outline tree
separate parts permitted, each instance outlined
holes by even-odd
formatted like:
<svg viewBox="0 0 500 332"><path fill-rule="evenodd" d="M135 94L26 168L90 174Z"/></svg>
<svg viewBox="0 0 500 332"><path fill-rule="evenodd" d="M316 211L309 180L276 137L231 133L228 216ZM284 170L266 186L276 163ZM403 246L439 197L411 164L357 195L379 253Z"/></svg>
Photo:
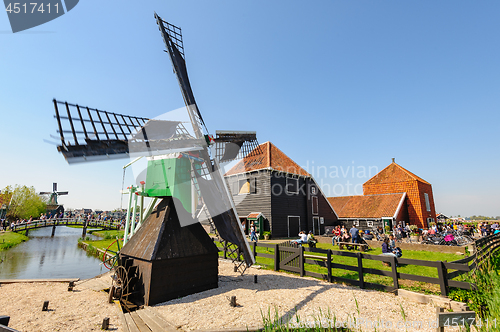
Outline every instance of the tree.
<svg viewBox="0 0 500 332"><path fill-rule="evenodd" d="M12 186L8 186L2 190L2 194L10 196L12 194L9 207L8 205L7 217L9 220L28 219L31 215L34 218L38 218L40 214L45 212L46 208L46 199L43 197L37 194L34 187L21 186L17 185L13 188Z"/></svg>

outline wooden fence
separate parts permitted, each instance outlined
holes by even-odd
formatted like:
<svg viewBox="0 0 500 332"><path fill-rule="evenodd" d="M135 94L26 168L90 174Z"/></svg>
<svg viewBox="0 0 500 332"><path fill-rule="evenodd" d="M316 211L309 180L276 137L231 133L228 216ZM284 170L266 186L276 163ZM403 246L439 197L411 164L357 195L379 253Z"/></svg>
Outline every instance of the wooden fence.
<svg viewBox="0 0 500 332"><path fill-rule="evenodd" d="M255 257L263 257L273 259L274 271L281 270L298 273L302 276L310 276L326 280L330 282L340 282L364 288L371 288L389 291L399 290L399 280L409 280L439 285L441 294L447 296L451 287L466 289L474 289L475 285L464 281L452 280L460 275L474 270L484 264L494 251L500 247L500 234L480 239L475 242L476 252L466 258L452 262L440 261L431 261L401 258L384 255L374 255L366 253L308 248L286 243L275 244L250 242ZM438 278L398 272L398 264L430 267L437 269ZM392 286L368 282L365 281L365 274L370 274L392 278ZM391 271L370 268L363 266L363 260L370 260L390 263ZM332 275L332 269L338 269L357 272L357 280ZM349 265L332 262L332 256L341 256L355 258L358 265ZM308 271L306 264L314 265L326 268L326 274ZM257 252L257 247L273 249L273 254ZM226 247L222 246L221 250L225 254ZM325 255L327 256L314 255L315 253Z"/></svg>

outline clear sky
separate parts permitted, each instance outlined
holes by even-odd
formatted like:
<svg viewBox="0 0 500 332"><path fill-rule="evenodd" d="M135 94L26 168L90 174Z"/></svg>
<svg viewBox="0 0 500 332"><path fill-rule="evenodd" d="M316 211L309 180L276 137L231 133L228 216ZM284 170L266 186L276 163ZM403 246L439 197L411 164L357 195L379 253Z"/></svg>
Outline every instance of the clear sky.
<svg viewBox="0 0 500 332"><path fill-rule="evenodd" d="M313 175L330 196L362 193L360 185L396 158L396 162L432 184L437 212L453 215L500 215L499 137L500 107L500 2L496 1L282 1L194 1L190 0L166 1L102 1L86 0L64 15L48 23L23 32L12 34L6 13L0 15L0 136L1 140L0 187L17 184L32 185L39 191L50 191L54 182L71 193L59 199L68 208L112 209L120 207L123 167L127 160L68 165L54 146L43 141L57 135L52 98L113 112L150 118L183 106L182 98L154 18L154 10L166 20L182 28L188 71L195 96L209 130L256 130L260 142L270 141ZM125 186L133 181L128 171Z"/></svg>

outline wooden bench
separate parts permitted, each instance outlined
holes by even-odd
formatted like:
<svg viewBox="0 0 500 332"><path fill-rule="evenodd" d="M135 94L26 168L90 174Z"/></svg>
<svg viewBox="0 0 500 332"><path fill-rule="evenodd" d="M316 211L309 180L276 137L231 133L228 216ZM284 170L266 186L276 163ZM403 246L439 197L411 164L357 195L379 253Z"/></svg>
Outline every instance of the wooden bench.
<svg viewBox="0 0 500 332"><path fill-rule="evenodd" d="M355 243L345 242L338 242L339 248L341 251L345 245L349 250L351 246L352 247L358 247L358 248L361 252L365 252L368 247L368 245L366 244Z"/></svg>
<svg viewBox="0 0 500 332"><path fill-rule="evenodd" d="M327 257L325 256L318 256L314 255L304 254L304 258L307 259L319 259L325 261L327 260Z"/></svg>

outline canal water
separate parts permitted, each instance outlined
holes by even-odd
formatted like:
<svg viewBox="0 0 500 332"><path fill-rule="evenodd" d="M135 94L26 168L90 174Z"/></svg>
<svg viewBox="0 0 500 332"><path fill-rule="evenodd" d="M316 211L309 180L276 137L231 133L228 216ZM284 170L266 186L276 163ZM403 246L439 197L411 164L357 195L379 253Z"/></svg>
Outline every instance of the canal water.
<svg viewBox="0 0 500 332"><path fill-rule="evenodd" d="M64 226L56 226L55 236L51 238L52 227L43 228L29 231L30 240L22 243L10 249L0 252L0 279L34 279L57 278L77 278L84 279L93 277L107 271L107 269L100 264L101 261L95 257L87 255L85 251L77 246L78 240L82 234L82 228L72 228ZM98 238L91 235L87 235L93 238Z"/></svg>

